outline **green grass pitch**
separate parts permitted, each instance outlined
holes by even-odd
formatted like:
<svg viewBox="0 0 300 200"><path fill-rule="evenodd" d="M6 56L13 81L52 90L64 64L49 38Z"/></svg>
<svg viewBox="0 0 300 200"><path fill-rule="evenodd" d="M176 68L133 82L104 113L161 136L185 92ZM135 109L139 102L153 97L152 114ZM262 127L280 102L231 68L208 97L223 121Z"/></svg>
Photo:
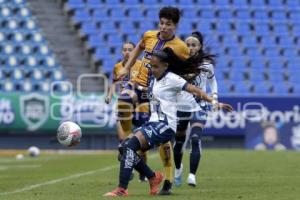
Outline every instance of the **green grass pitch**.
<svg viewBox="0 0 300 200"><path fill-rule="evenodd" d="M152 197L148 195L149 191L148 183L138 183L136 176L129 186L129 191L130 195L127 199L141 200L148 199L189 200L231 200L235 199L242 200L295 200L300 198L300 156L299 152L259 152L239 150L204 150L200 166L197 176L197 180L198 184L196 188L192 188L185 183L179 188L173 187L173 195L169 196L158 196ZM91 200L110 199L107 197L102 197L103 194L115 188L118 180L118 163L116 159L116 152L100 152L98 153L87 153L79 155L69 154L43 154L37 158L26 158L22 160L17 160L11 156L0 156L0 200ZM150 153L149 163L153 169L162 170L160 159L156 152ZM188 171L188 153L186 152L184 159L185 179Z"/></svg>

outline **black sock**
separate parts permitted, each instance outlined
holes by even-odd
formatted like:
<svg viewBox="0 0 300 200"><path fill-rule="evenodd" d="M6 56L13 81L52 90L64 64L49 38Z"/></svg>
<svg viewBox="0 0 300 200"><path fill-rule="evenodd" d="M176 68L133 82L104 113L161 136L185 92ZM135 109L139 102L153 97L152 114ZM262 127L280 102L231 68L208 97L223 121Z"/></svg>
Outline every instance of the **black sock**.
<svg viewBox="0 0 300 200"><path fill-rule="evenodd" d="M192 146L192 150L190 154L190 173L195 174L196 174L196 170L197 171L201 156L201 141L199 137L197 136L192 136L191 140Z"/></svg>
<svg viewBox="0 0 300 200"><path fill-rule="evenodd" d="M179 169L181 165L183 155L183 151L182 150L185 140L185 136L180 136L182 137L176 136L175 139L174 150L173 148L174 154L174 160L176 169Z"/></svg>
<svg viewBox="0 0 300 200"><path fill-rule="evenodd" d="M132 174L133 169L139 161L140 159L136 152L136 151L140 149L140 144L137 138L135 137L133 137L124 143L123 154L120 163L119 183L119 187L121 187L125 189L127 189L131 174Z"/></svg>
<svg viewBox="0 0 300 200"><path fill-rule="evenodd" d="M136 165L135 168L139 173L147 177L148 179L148 180L155 176L155 174L144 161L143 159L139 159L139 160Z"/></svg>

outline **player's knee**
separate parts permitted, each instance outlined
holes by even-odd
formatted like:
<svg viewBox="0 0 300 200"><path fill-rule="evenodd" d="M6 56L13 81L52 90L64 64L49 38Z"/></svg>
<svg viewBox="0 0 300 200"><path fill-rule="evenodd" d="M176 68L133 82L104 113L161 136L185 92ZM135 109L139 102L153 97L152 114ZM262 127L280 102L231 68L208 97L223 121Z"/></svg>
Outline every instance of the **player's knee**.
<svg viewBox="0 0 300 200"><path fill-rule="evenodd" d="M119 104L126 103L132 104L133 103L133 99L132 99L131 95L130 95L127 93L124 93L120 94L118 98Z"/></svg>
<svg viewBox="0 0 300 200"><path fill-rule="evenodd" d="M169 161L171 158L171 147L169 143L165 143L167 144L163 144L162 147L164 154L164 159L165 161Z"/></svg>
<svg viewBox="0 0 300 200"><path fill-rule="evenodd" d="M134 136L129 139L124 141L123 147L123 151L127 150L125 149L130 149L134 151L134 152L138 152L136 151L140 150L141 146L139 141L137 137Z"/></svg>
<svg viewBox="0 0 300 200"><path fill-rule="evenodd" d="M183 144L185 142L186 136L185 135L181 135L177 136L176 134L175 138L175 142L179 144Z"/></svg>

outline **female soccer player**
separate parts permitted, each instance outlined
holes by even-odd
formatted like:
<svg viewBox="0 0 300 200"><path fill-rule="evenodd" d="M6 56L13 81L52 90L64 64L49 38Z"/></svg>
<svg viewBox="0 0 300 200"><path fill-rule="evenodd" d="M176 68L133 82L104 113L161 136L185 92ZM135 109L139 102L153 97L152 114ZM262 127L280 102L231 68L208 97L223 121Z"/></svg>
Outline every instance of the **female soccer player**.
<svg viewBox="0 0 300 200"><path fill-rule="evenodd" d="M140 114L140 112L134 112L135 108L135 106L138 100L136 95L133 90L135 87L134 83L129 81L131 80L138 76L141 69L141 62L140 60L136 60L136 61L131 69L129 74L121 81L118 81L117 77L119 74L120 70L124 67L127 62L131 52L132 52L135 47L135 44L131 42L125 42L122 47L122 60L115 65L113 71L113 81L111 86L105 99L105 101L108 105L111 101L112 97L115 93L116 87L118 84L120 87L120 94L124 96L129 95L128 98L129 99L133 101L132 113L130 113L135 115L135 117L130 117L131 120L133 120L133 124L137 126L138 127L140 126L148 120L149 116L148 111L142 115L144 120L141 119L136 117L136 113ZM128 137L129 133L128 132L124 132L124 130L121 123L119 119L117 121L117 128L118 136L120 143L127 137ZM144 152L139 152L139 154L145 161L146 159L146 153ZM145 177L144 176L140 174L140 181L144 181ZM118 101L122 101L126 100L126 97L121 100ZM118 103L121 104L120 102ZM135 120L138 119L140 120Z"/></svg>
<svg viewBox="0 0 300 200"><path fill-rule="evenodd" d="M144 55L142 61L142 68L139 75L131 81L139 84L140 87L144 88L149 86L150 78L151 73L150 70L151 65L149 64L151 59L152 53L155 50L160 50L166 47L172 48L175 54L180 58L184 60L189 57L189 50L186 45L182 40L175 36L176 29L180 19L180 12L178 8L172 7L163 7L159 12L159 30L154 30L146 31L134 50L125 66L121 71L119 78L127 74L135 61L142 53L144 50ZM160 194L165 195L171 194L171 191L173 179L173 150L172 146L170 142L164 144L159 147L160 155L161 160L163 164L165 173L165 181L160 193ZM131 106L130 102L124 102L118 107L125 111L121 113L124 116L129 116ZM122 125L123 129L125 127L124 131L131 133L131 120L121 120ZM145 99L141 98L143 104L148 99L147 95ZM126 109L129 112L125 112Z"/></svg>
<svg viewBox="0 0 300 200"><path fill-rule="evenodd" d="M153 172L138 155L136 152L141 149L143 150L147 150L165 143L171 140L174 136L176 131L177 117L177 111L176 107L177 101L177 96L180 91L184 90L195 95L204 100L213 104L216 108L231 111L232 107L228 104L218 103L212 98L198 88L190 84L180 76L187 74L193 73L197 74L198 70L198 66L191 63L193 62L182 62L178 58L170 48L166 48L163 50L157 50L153 52L150 64L151 64L151 70L154 77L149 86L151 116L149 122L145 124L136 130L133 136L126 141L123 146L123 152L120 166L119 183L118 188L103 195L106 196L127 196L128 194L127 188L133 168L143 174L145 174L149 181L150 187L150 195L157 195L159 188L159 186L163 179L163 175L159 172Z"/></svg>
<svg viewBox="0 0 300 200"><path fill-rule="evenodd" d="M202 131L206 122L208 106L203 100L184 91L178 95L179 104L177 108L178 124L175 139L174 149L175 173L175 177L174 182L176 186L180 186L182 182L183 164L182 166L183 147L186 137L186 132L189 122L190 124L191 130L189 139L191 140L190 165L190 172L186 182L192 186L196 187L196 177L195 175L197 171L201 156L201 137ZM214 56L204 51L202 34L199 32L193 32L185 41L190 51L190 56L194 58L198 64L201 73L193 80L193 84L205 92L207 83L209 85L211 90L213 99L217 102L217 84L214 72Z"/></svg>

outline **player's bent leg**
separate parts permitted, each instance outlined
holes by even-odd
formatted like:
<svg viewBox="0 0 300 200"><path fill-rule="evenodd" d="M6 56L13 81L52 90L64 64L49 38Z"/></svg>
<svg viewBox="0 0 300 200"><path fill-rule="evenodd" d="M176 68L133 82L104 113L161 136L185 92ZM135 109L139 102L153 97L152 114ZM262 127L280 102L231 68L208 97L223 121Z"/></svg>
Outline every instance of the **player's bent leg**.
<svg viewBox="0 0 300 200"><path fill-rule="evenodd" d="M160 151L160 155L163 165L165 173L165 180L162 188L159 193L161 195L170 195L171 193L173 178L173 150L171 142L167 142L167 143L160 145L159 149Z"/></svg>

